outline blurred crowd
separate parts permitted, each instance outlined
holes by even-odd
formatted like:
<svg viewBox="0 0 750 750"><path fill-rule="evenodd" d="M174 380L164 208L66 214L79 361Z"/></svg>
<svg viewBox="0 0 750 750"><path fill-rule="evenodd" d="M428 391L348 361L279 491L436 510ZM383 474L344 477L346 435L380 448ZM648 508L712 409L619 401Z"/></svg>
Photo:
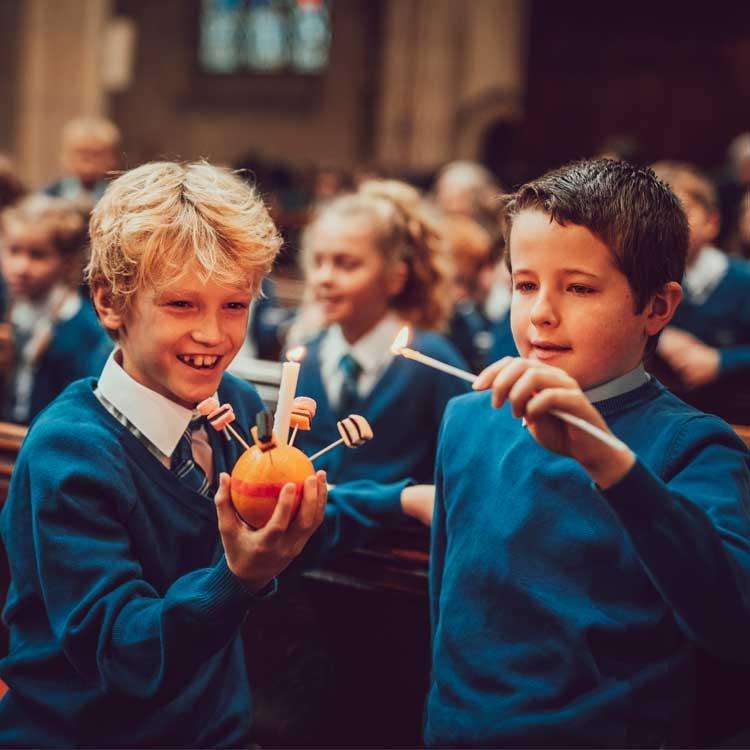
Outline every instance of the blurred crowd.
<svg viewBox="0 0 750 750"><path fill-rule="evenodd" d="M510 328L511 279L504 256L503 195L514 186L502 185L484 166L468 161L455 161L426 176L395 174L371 164L349 171L328 165L302 170L249 153L231 165L262 194L286 242L276 273L264 282L262 296L254 302L244 354L276 361L288 346L317 341L335 325L352 348L389 315L446 338L457 363L477 373L497 358L516 354ZM88 215L122 164L121 134L115 124L103 118L80 118L68 123L61 134L61 177L50 185L25 186L11 160L0 154L0 252L2 276L0 291L0 370L3 420L27 423L72 380L99 371L113 345L96 321L84 281ZM750 134L739 134L728 146L726 163L706 172L689 163L662 161L651 166L681 199L691 226L691 239L683 305L673 325L663 335L651 368L685 399L735 422L750 422L750 401L741 385L750 365ZM633 141L617 138L603 147L598 157L639 161ZM382 373L372 372L374 385Z"/></svg>

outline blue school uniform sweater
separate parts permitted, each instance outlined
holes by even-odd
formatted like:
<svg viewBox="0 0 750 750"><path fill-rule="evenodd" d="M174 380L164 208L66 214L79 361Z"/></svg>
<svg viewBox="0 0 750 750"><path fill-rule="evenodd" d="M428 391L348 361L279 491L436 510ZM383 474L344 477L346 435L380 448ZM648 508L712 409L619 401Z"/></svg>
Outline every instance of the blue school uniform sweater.
<svg viewBox="0 0 750 750"><path fill-rule="evenodd" d="M685 297L678 307L672 320L673 325L691 333L708 345L720 350L720 375L727 375L750 370L750 263L731 257L725 275L705 301L698 304Z"/></svg>
<svg viewBox="0 0 750 750"><path fill-rule="evenodd" d="M242 622L263 604L263 596L252 596L227 567L218 533L214 503L184 486L138 439L107 412L94 395L95 379L84 379L70 386L32 425L15 464L9 496L0 519L0 531L10 560L11 582L3 618L10 631L10 654L0 662L0 676L11 688L0 704L0 746L245 747L250 740L251 704L240 633ZM308 546L312 555L352 541L378 518L399 516L401 485L383 488L364 482L332 492L324 525ZM220 400L233 403L239 426L247 428L263 405L252 387L226 374L219 389ZM217 472L230 470L240 451L237 440L227 443L219 433L209 431Z"/></svg>
<svg viewBox="0 0 750 750"><path fill-rule="evenodd" d="M488 353L493 343L492 323L473 301L467 300L457 304L450 322L447 337L468 364L471 370L478 373L488 364Z"/></svg>
<svg viewBox="0 0 750 750"><path fill-rule="evenodd" d="M493 342L488 354L488 365L507 356L515 357L519 356L518 351L512 333L510 315L509 311L503 318L492 322Z"/></svg>
<svg viewBox="0 0 750 750"><path fill-rule="evenodd" d="M27 420L29 422L71 383L81 378L99 375L114 344L100 323L90 302L84 298L78 311L70 318L55 325L50 343L39 359L34 373ZM11 419L14 401L13 382L8 385L4 407L6 419Z"/></svg>
<svg viewBox="0 0 750 750"><path fill-rule="evenodd" d="M28 419L30 421L71 383L82 378L99 375L113 347L113 343L98 319L89 301L83 299L81 307L72 318L60 322L55 326L50 344L39 360L34 376Z"/></svg>
<svg viewBox="0 0 750 750"><path fill-rule="evenodd" d="M374 431L374 438L356 450L340 446L315 461L316 468L325 469L332 484L367 478L383 482L391 482L410 477L418 483L432 483L438 430L445 406L452 397L470 391L470 384L460 379L399 356L394 358L369 394L356 400L349 411L366 417ZM298 433L295 444L309 456L341 437L335 423L342 417L331 408L321 376L320 361L321 335L308 345L307 353L301 365L297 389L298 394L314 398L318 404L313 431ZM434 332L415 331L409 347L462 369L468 369L466 364L446 339Z"/></svg>
<svg viewBox="0 0 750 750"><path fill-rule="evenodd" d="M750 537L748 452L729 426L684 404L654 380L628 393L596 404L614 433L635 451L638 462L618 484L600 492L577 461L543 449L505 406L492 410L489 393L468 395L449 404L442 427L436 469L437 493L431 540L430 600L433 635L433 668L426 710L425 740L428 745L609 747L650 746L688 742L694 697L694 659L698 647L735 661L750 662Z"/></svg>

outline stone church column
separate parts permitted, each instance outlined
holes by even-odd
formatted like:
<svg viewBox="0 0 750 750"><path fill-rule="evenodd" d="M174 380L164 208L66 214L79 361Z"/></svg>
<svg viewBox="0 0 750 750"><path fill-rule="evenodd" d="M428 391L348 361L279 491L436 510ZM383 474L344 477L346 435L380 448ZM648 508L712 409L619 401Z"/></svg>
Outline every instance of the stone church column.
<svg viewBox="0 0 750 750"><path fill-rule="evenodd" d="M472 0L464 3L453 0L386 0L380 110L378 120L375 160L385 166L401 170L430 170L453 158L476 158L482 129L494 118L516 118L522 113L525 61L525 23L528 0Z"/></svg>
<svg viewBox="0 0 750 750"><path fill-rule="evenodd" d="M102 46L105 26L111 14L111 0L25 0L20 18L19 71L16 126L17 161L24 177L32 187L41 186L60 173L59 153L61 127L71 118L83 115L107 115L107 103L104 88L100 79Z"/></svg>

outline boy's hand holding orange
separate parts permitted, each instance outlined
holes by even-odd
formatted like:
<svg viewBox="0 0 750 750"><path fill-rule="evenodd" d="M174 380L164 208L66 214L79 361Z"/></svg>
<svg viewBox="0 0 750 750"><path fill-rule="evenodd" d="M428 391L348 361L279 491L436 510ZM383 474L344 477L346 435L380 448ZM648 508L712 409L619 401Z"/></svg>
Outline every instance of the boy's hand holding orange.
<svg viewBox="0 0 750 750"><path fill-rule="evenodd" d="M220 485L215 498L219 529L229 569L253 592L260 591L289 565L300 553L309 539L323 521L327 497L326 473L319 470L316 475L308 477L305 481L300 507L295 517L296 495L295 485L291 482L283 487L271 519L263 528L255 530L246 525L236 512L230 498L230 476L224 473L220 474Z"/></svg>
<svg viewBox="0 0 750 750"><path fill-rule="evenodd" d="M567 412L584 420L610 434L608 426L597 410L588 400L575 379L561 369L536 360L506 357L486 368L478 377L474 385L474 390L492 389L492 407L499 408L508 400L516 417L525 417L529 431L542 446L556 453L570 456L579 462L601 488L607 488L621 479L636 461L631 450L619 451L549 413L554 410Z"/></svg>

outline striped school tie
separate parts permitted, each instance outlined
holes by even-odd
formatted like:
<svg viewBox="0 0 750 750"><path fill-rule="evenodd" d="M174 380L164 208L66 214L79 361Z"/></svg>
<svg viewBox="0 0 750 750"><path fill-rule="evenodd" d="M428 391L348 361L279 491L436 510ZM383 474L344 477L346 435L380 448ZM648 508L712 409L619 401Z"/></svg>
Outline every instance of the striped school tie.
<svg viewBox="0 0 750 750"><path fill-rule="evenodd" d="M358 398L358 381L362 371L362 368L355 358L348 354L344 354L339 361L339 365L344 377L339 395L338 406L338 411L340 415L347 416L350 412L351 408Z"/></svg>
<svg viewBox="0 0 750 750"><path fill-rule="evenodd" d="M192 432L201 428L204 422L203 417L192 420L181 437L172 455L172 463L171 470L185 486L208 499L213 500L213 489L210 481L203 470L196 462L193 454L192 441Z"/></svg>

